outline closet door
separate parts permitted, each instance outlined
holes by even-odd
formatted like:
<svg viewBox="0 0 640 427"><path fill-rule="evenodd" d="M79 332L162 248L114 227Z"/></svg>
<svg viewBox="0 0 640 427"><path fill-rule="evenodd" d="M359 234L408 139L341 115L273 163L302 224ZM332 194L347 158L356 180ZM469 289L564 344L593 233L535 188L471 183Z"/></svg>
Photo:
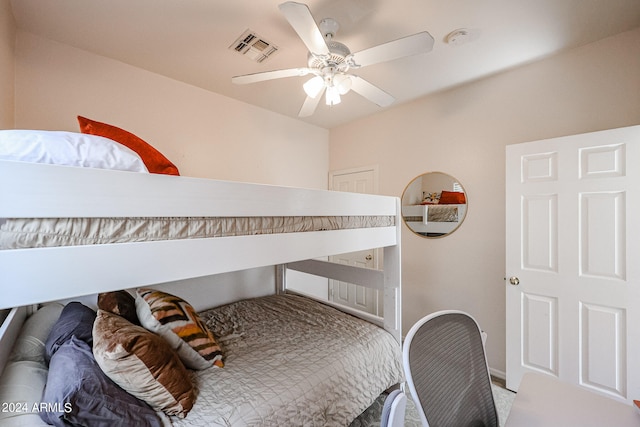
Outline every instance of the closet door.
<svg viewBox="0 0 640 427"><path fill-rule="evenodd" d="M377 290L335 280L329 280L329 300L376 315L382 315L382 300L379 296ZM330 189L337 191L343 191L370 194L377 194L377 167L367 167L355 169L330 172ZM359 267L378 268L379 256L377 250L368 250L338 255L330 257L330 261Z"/></svg>
<svg viewBox="0 0 640 427"><path fill-rule="evenodd" d="M584 387L617 399L629 401L640 396L640 200L640 126L506 146L506 222L507 388L517 390L523 373L530 371L541 372Z"/></svg>

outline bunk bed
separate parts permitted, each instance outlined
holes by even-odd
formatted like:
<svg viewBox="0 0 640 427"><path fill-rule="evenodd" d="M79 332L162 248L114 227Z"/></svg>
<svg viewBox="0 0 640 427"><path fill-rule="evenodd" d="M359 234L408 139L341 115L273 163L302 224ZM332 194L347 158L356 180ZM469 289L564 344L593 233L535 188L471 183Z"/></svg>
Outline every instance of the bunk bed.
<svg viewBox="0 0 640 427"><path fill-rule="evenodd" d="M229 352L229 364L220 370L210 369L190 373L199 394L193 409L184 419L172 417L167 422L179 425L280 425L287 420L314 420L311 424L345 425L386 388L402 380L399 352L401 336L400 313L400 208L398 198L173 176L0 160L0 217L6 224L16 220L32 234L31 224L50 221L93 221L158 220L165 223L190 219L205 221L211 219L251 224L248 231L231 231L227 225L205 226L209 234L193 233L176 238L157 231L150 240L143 238L55 243L49 247L36 237L37 247L31 247L22 240L0 251L0 309L12 309L0 328L0 372L10 358L10 352L30 314L45 302L67 300L86 295L153 286L162 283L274 265L276 281L270 284L274 295L266 298L279 306L283 299L307 307L293 309L298 314L315 312L305 299L288 291L287 272L298 271L377 289L384 299L382 318L342 306L330 307L329 301L315 302L332 320L320 321L337 331L357 317L363 319L352 335L324 350L316 348L325 338L315 337L305 344L309 334L299 330L289 341L300 350L297 356L285 349L281 353L274 349L262 354L264 368L280 374L269 382L273 387L263 399L268 407L268 414L244 397L242 404L219 388L206 397L206 381L222 381L219 373L224 372L226 384L243 383L246 389L256 388L231 369L244 354L233 350L249 344L238 340L238 330L215 329L226 322L213 322L210 327L219 334ZM326 384L311 394L316 385L310 382L302 392L294 387L296 381L286 378L295 358L315 360L318 356L304 353L313 349L329 352L319 359L337 359L338 363L316 364L321 371L311 375L320 378L335 376L341 387L330 390ZM335 264L323 260L327 256L381 247L384 269L379 271ZM383 371L334 372L357 346ZM355 399L354 405L345 405L344 396L331 394L366 389L370 391ZM293 317L278 325L277 317L267 324L279 326L272 332L296 329ZM245 302L239 301L218 310L231 310L233 320ZM201 312L203 319L219 318L220 312ZM308 394L313 406L303 400L291 405L302 394ZM266 230L256 231L254 222L265 222ZM384 346L393 355L379 360ZM293 228L281 229L282 221L293 223ZM316 413L299 415L302 406ZM213 414L214 407L224 407L223 414ZM311 226L300 225L302 219L310 220ZM315 323L312 315L305 323ZM250 303L264 304L261 299Z"/></svg>
<svg viewBox="0 0 640 427"><path fill-rule="evenodd" d="M438 237L452 232L459 227L466 215L467 203L462 204L452 204L440 205L436 204L406 205L402 206L402 210L403 218L411 230L418 234L433 237Z"/></svg>

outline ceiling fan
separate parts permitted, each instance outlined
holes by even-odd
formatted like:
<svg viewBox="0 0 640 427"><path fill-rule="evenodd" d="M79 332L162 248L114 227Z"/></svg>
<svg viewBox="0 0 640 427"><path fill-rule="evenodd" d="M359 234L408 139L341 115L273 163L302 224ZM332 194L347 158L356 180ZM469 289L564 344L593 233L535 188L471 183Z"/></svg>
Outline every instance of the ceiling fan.
<svg viewBox="0 0 640 427"><path fill-rule="evenodd" d="M269 71L233 77L232 82L238 84L245 84L287 77L314 75L303 86L307 97L297 116L305 117L313 114L324 92L327 106L340 103L340 96L352 90L372 102L382 107L388 106L394 102L394 97L355 74L351 72L363 67L404 57L429 52L433 48L434 38L427 32L422 32L353 53L343 44L333 40L339 25L333 18L326 18L316 23L307 5L300 3L289 1L279 5L280 10L309 50L307 67Z"/></svg>

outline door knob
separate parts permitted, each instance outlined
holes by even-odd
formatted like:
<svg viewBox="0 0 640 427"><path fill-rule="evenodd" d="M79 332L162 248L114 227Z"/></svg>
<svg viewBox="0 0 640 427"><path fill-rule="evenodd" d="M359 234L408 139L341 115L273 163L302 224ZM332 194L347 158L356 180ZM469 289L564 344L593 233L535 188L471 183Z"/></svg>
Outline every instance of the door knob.
<svg viewBox="0 0 640 427"><path fill-rule="evenodd" d="M373 258L371 254L368 254L365 258L366 261L371 261Z"/></svg>
<svg viewBox="0 0 640 427"><path fill-rule="evenodd" d="M515 286L519 285L520 282L518 277L514 276L513 276L509 278L509 282L510 284Z"/></svg>

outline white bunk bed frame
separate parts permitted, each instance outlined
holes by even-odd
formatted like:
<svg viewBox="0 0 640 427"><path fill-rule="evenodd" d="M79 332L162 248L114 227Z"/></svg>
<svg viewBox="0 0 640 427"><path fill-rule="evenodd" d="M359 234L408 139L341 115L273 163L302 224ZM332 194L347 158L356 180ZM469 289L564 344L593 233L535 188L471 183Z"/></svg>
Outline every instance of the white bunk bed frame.
<svg viewBox="0 0 640 427"><path fill-rule="evenodd" d="M0 250L0 309L13 308L0 330L0 373L12 345L15 326L10 320L22 321L25 316L22 307L44 302L131 288L264 266L277 266L276 292L286 292L286 271L292 269L383 290L384 318L339 307L383 327L401 343L400 304L401 300L400 233L401 219L399 198L392 197L202 179L6 161L0 161L0 218L131 217L240 217L263 216L356 216L374 215L395 216L395 226L357 229L228 237L26 249ZM320 257L383 247L383 271L364 269L315 260Z"/></svg>

